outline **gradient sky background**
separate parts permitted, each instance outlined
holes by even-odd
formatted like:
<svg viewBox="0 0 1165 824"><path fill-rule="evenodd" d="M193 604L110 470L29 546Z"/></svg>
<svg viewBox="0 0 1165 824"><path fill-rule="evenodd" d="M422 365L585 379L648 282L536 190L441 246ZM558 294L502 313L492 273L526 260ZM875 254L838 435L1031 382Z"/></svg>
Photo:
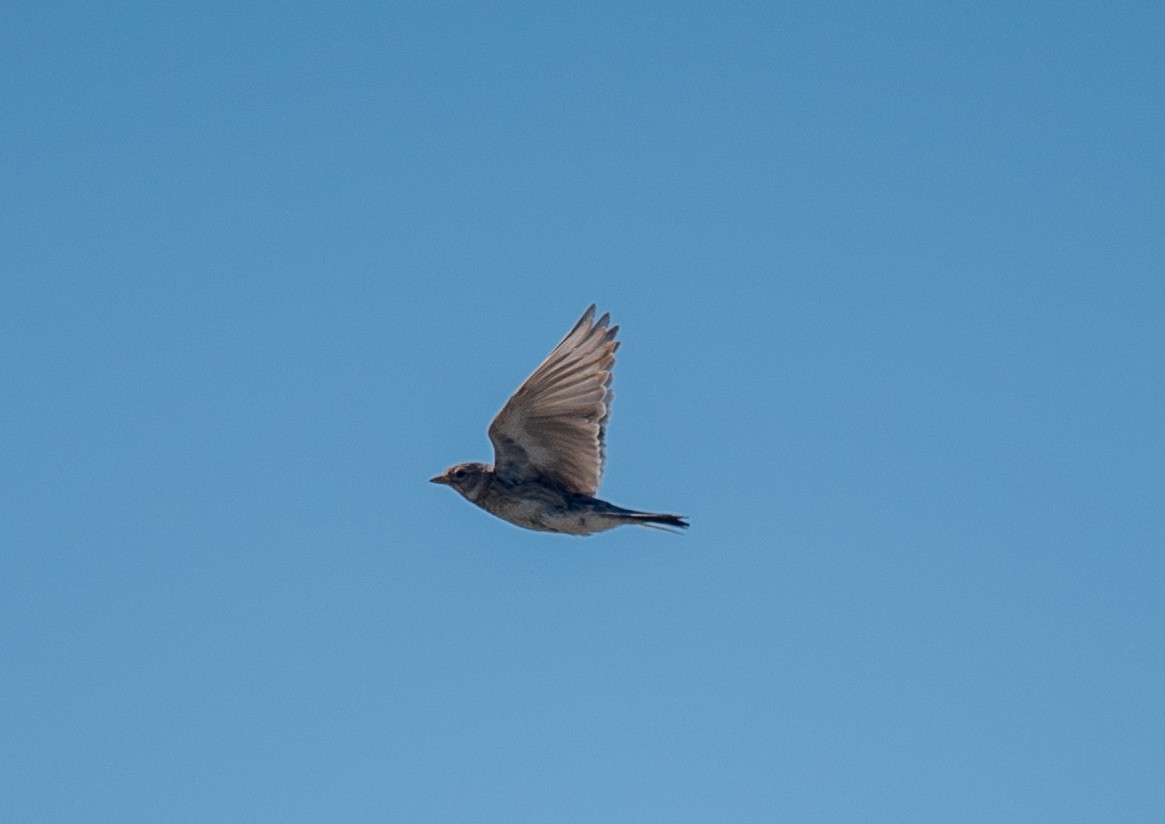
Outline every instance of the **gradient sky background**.
<svg viewBox="0 0 1165 824"><path fill-rule="evenodd" d="M1165 821L1165 8L1161 3L785 4L201 4L23 2L0 12L0 564L0 820L15 822L262 822ZM485 431L491 416L592 301L623 327L604 496L623 505L683 512L694 525L683 537L630 528L584 540L519 531L425 481L453 462L492 457Z"/></svg>

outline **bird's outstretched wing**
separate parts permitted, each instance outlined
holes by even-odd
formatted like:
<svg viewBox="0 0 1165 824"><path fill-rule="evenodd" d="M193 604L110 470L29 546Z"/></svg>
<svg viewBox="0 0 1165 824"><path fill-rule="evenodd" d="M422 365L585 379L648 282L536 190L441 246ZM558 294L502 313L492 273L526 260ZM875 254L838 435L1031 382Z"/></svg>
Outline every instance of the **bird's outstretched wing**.
<svg viewBox="0 0 1165 824"><path fill-rule="evenodd" d="M488 434L495 448L495 471L504 480L520 480L543 476L551 477L573 491L593 496L597 492L603 469L605 453L604 436L613 395L610 388L615 351L619 344L614 339L618 326L608 327L610 319L607 313L594 322L596 306L592 305L566 336L509 400L491 423Z"/></svg>

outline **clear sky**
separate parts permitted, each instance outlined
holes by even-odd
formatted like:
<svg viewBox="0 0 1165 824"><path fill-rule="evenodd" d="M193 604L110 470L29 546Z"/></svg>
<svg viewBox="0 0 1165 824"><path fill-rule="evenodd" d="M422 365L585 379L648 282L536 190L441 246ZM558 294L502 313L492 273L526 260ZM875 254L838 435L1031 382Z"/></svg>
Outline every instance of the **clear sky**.
<svg viewBox="0 0 1165 824"><path fill-rule="evenodd" d="M20 822L1162 822L1165 812L1165 10L1161 3L339 3L14 3L0 17L0 821ZM492 459L486 428L493 414L592 301L622 326L603 496L621 505L683 513L693 525L682 537L629 528L585 539L524 532L426 481L455 461Z"/></svg>

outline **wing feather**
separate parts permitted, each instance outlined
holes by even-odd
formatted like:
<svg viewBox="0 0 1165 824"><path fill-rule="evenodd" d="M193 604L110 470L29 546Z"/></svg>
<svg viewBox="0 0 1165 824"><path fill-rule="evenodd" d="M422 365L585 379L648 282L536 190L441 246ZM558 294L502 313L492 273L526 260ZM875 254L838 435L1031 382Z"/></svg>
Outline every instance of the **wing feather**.
<svg viewBox="0 0 1165 824"><path fill-rule="evenodd" d="M605 457L605 429L614 395L610 387L618 327L611 325L608 313L594 321L596 307L592 305L550 354L516 391L491 423L488 433L495 449L495 470L501 478L514 481L544 476L552 478L573 491L594 496L600 483Z"/></svg>

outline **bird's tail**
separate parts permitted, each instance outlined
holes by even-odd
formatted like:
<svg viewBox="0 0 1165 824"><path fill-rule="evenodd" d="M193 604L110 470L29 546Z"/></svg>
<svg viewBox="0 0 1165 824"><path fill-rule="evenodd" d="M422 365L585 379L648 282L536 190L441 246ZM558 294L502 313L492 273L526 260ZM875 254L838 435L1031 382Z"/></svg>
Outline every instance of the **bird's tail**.
<svg viewBox="0 0 1165 824"><path fill-rule="evenodd" d="M685 529L689 527L689 523L681 516L669 514L637 512L628 512L623 515L631 522L642 526L674 532L674 528Z"/></svg>

